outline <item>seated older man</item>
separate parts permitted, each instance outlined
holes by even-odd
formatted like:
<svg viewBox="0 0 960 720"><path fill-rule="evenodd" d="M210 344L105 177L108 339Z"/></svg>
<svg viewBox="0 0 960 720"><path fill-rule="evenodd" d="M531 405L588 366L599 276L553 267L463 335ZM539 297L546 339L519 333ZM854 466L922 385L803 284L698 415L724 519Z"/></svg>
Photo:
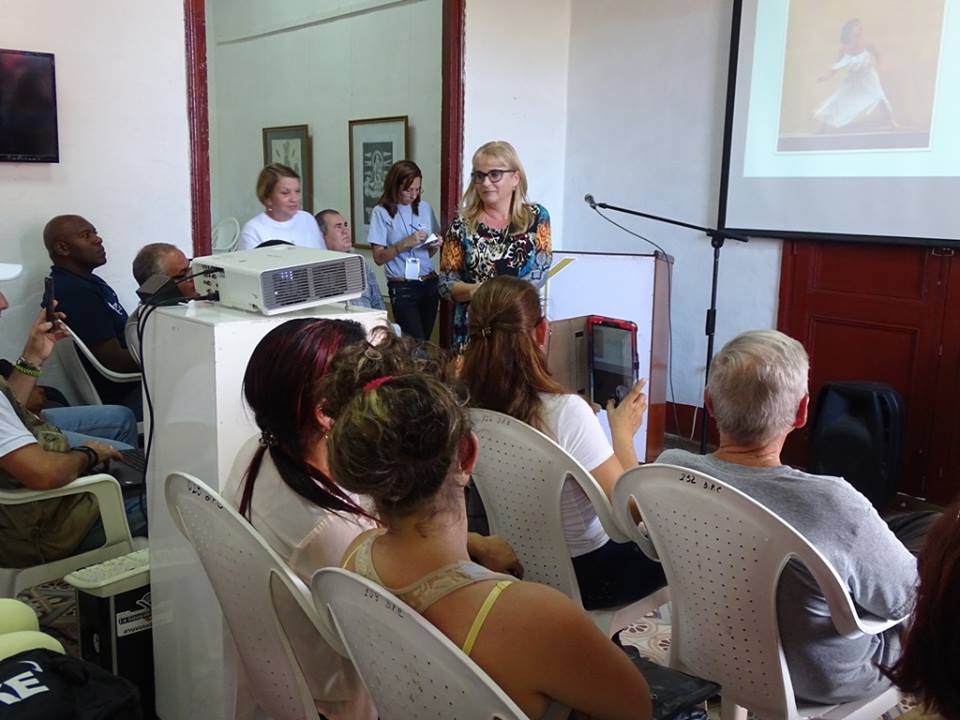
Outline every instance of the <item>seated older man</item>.
<svg viewBox="0 0 960 720"><path fill-rule="evenodd" d="M321 230L327 249L347 253L354 253L348 222L339 212L333 209L326 209L316 214L315 218ZM348 302L351 305L382 310L386 308L375 274L367 260L363 258L363 265L366 278L366 289L361 296Z"/></svg>
<svg viewBox="0 0 960 720"><path fill-rule="evenodd" d="M190 276L190 262L179 248L169 243L152 243L142 247L135 257L132 266L134 278L138 285L142 286L153 276L159 275L177 279L177 286L183 298L192 299L198 298L193 280ZM139 353L139 340L137 330L142 304L138 306L126 321L124 332L127 348L139 365L141 361Z"/></svg>
<svg viewBox="0 0 960 720"><path fill-rule="evenodd" d="M915 532L918 525L928 525L932 518L902 517L886 523L863 495L841 478L809 474L781 464L780 453L788 434L807 423L809 357L800 343L778 331L767 330L744 333L728 343L713 360L705 395L706 407L717 422L721 445L712 455L702 456L679 450L667 450L656 461L692 468L724 481L755 499L792 525L828 559L844 581L858 607L883 619L906 617L913 605L917 580L917 561L894 531ZM792 561L782 575L777 598L781 637L796 697L812 702L834 703L851 700L890 684L879 668L893 663L900 654L899 627L878 635L848 639L838 636L830 619L826 601L815 581L802 566Z"/></svg>

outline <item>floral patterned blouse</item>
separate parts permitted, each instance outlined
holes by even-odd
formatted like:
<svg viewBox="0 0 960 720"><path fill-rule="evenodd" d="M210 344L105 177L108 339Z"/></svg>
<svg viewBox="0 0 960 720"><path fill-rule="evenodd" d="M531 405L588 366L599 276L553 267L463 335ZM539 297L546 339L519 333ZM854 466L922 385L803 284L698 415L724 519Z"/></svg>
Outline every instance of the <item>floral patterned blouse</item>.
<svg viewBox="0 0 960 720"><path fill-rule="evenodd" d="M549 214L543 206L534 203L531 207L534 219L531 225L522 232L511 233L511 229L496 230L478 221L474 234L469 233L464 219L460 215L455 219L444 237L440 265L440 295L450 299L452 285L457 282L478 283L506 274L526 279L539 288L545 282L552 258ZM462 351L467 339L467 303L459 303L455 303L453 349Z"/></svg>

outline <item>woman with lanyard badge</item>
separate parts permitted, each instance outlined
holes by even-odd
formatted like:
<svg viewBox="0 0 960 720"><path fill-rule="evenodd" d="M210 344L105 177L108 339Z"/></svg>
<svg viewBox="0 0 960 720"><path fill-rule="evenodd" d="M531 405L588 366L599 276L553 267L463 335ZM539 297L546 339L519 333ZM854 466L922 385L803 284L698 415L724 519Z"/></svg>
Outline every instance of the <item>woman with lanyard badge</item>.
<svg viewBox="0 0 960 720"><path fill-rule="evenodd" d="M429 339L435 322L438 305L438 279L431 259L441 243L436 237L439 226L430 205L420 197L422 186L422 172L413 161L403 160L392 165L385 178L383 192L378 205L371 214L368 241L371 246L374 262L384 267L394 318L404 333L420 340Z"/></svg>

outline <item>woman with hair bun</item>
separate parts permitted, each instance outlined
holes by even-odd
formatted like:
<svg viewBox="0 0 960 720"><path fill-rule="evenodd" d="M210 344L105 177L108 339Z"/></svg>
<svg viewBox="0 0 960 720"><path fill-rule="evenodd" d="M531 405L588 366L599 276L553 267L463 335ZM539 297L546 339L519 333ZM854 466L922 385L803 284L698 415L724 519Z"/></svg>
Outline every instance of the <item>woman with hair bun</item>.
<svg viewBox="0 0 960 720"><path fill-rule="evenodd" d="M267 241L278 240L304 247L321 249L325 247L316 221L311 214L301 209L301 181L296 171L284 164L274 163L262 168L256 183L256 196L266 209L248 221L241 230L238 241L237 250L250 250L261 246Z"/></svg>
<svg viewBox="0 0 960 720"><path fill-rule="evenodd" d="M461 378L468 390L471 405L507 414L547 434L591 473L608 496L624 470L639 464L633 441L647 404L641 380L615 408L611 400L607 407L613 446L606 438L596 414L583 398L568 391L553 378L547 366L545 348L549 331L537 289L525 280L503 276L487 281L473 296L469 319L469 343L463 359ZM607 536L587 496L575 482L567 480L561 492L561 510L564 530L585 609L609 608L640 599L667 583L660 564L647 558L634 543L615 543Z"/></svg>
<svg viewBox="0 0 960 720"><path fill-rule="evenodd" d="M474 294L482 283L499 275L506 275L527 279L539 288L545 282L552 259L549 213L543 206L529 201L527 197L527 177L517 152L509 142L493 141L484 144L474 153L470 181L461 201L460 212L446 233L441 252L440 295L456 301L454 320L454 349L461 350L467 342L467 308Z"/></svg>
<svg viewBox="0 0 960 720"><path fill-rule="evenodd" d="M446 384L429 372L395 372L410 350L390 340L378 346L351 346L342 350L324 387L324 412L335 418L329 440L329 466L345 490L370 497L384 527L362 534L346 553L344 566L384 586L413 607L470 656L531 717L543 717L552 703L559 703L594 718L647 720L651 714L651 699L646 682L624 653L602 635L584 611L555 589L491 572L469 561L464 491L479 450L463 400Z"/></svg>

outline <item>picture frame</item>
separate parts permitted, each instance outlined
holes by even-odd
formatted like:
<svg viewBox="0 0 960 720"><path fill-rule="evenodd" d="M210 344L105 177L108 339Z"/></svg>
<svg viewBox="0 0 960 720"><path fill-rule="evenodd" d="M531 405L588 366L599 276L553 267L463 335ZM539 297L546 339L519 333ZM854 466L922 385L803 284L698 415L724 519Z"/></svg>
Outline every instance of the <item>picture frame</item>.
<svg viewBox="0 0 960 720"><path fill-rule="evenodd" d="M301 202L303 210L312 214L313 207L312 147L308 124L262 128L263 160L264 166L274 163L280 163L290 167L301 177Z"/></svg>
<svg viewBox="0 0 960 720"><path fill-rule="evenodd" d="M353 120L348 121L352 236L354 246L369 247L367 240L371 212L378 202L383 190L383 182L391 164L407 158L409 125L407 115Z"/></svg>

